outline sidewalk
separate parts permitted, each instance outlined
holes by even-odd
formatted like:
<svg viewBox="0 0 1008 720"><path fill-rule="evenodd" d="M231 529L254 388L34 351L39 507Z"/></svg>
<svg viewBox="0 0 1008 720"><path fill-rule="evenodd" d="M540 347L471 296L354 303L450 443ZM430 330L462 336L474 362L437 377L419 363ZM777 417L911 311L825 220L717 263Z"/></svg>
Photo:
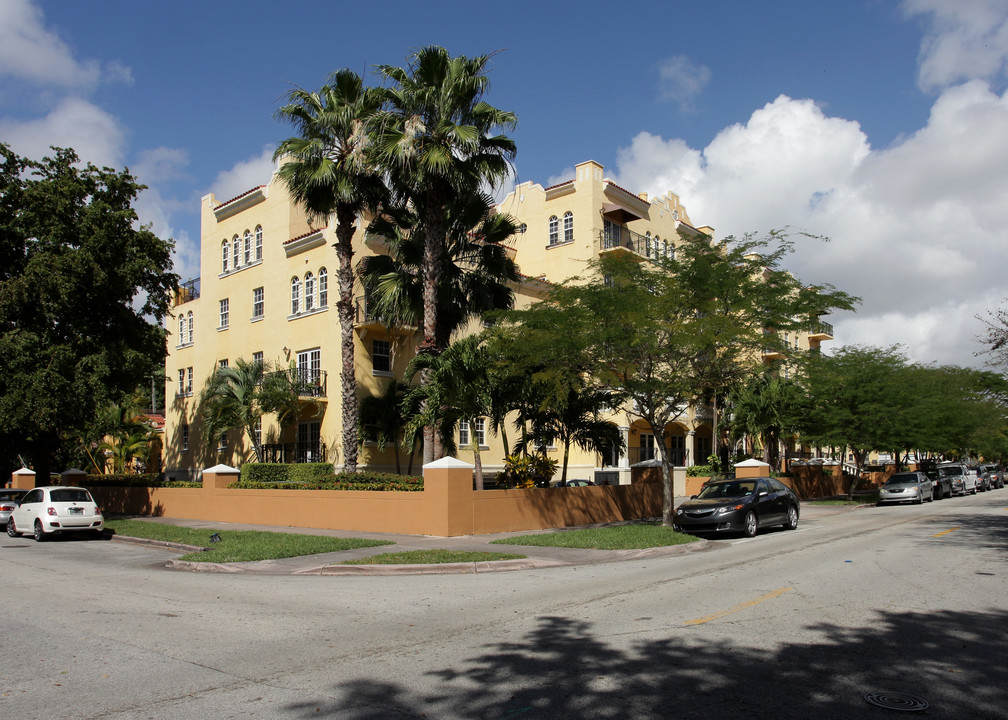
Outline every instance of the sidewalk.
<svg viewBox="0 0 1008 720"><path fill-rule="evenodd" d="M388 575L411 574L468 574L566 566L580 566L706 551L726 547L723 543L704 539L683 545L633 550L601 550L491 544L492 540L553 531L525 531L473 536L443 537L304 528L201 521L162 517L142 519L194 528L202 528L223 534L229 530L254 530L387 540L394 544L338 552L261 561L230 563L207 563L172 560L165 567L181 570L224 573L248 573L268 575ZM425 565L341 565L345 560L354 560L384 553L433 549L475 552L507 552L526 555L525 559L513 560ZM802 503L801 521L847 512L859 506L815 506ZM113 537L117 541L164 545L135 538ZM189 552L194 549L179 547L180 552ZM676 506L687 498L675 498Z"/></svg>

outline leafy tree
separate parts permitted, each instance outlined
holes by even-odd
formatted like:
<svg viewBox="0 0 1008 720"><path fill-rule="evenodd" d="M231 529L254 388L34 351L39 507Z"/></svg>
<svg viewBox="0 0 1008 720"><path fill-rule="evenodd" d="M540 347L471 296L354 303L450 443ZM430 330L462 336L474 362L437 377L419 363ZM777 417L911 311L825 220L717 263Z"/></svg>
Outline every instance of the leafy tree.
<svg viewBox="0 0 1008 720"><path fill-rule="evenodd" d="M80 164L78 156L70 149L54 149L53 155L37 162L20 157L0 143L0 358L0 457L28 456L40 481L48 480L52 460L83 434L101 406L122 400L164 363L165 335L161 323L168 311L170 292L177 287L177 277L170 272L172 241L160 239L139 222L132 203L143 188L129 172Z"/></svg>
<svg viewBox="0 0 1008 720"><path fill-rule="evenodd" d="M377 442L379 451L383 451L388 444L392 444L395 456L397 473L401 475L400 446L400 439L406 427L406 420L401 409L407 388L392 379L382 395L364 397L361 402L360 408L361 440L373 440ZM411 442L410 459L407 475L412 473L413 451Z"/></svg>
<svg viewBox="0 0 1008 720"><path fill-rule="evenodd" d="M293 198L304 208L311 219L326 222L333 216L336 222L337 281L339 298L336 304L341 329L341 388L344 471L356 471L358 448L358 406L354 351L354 314L353 297L354 277L352 240L355 222L365 209L376 207L384 192L384 187L372 164L369 150L373 131L372 125L381 104L381 95L377 89L364 87L361 78L351 70L343 69L332 74L328 82L318 92L292 89L278 115L294 125L299 134L280 143L273 157L285 159L278 174L288 187Z"/></svg>
<svg viewBox="0 0 1008 720"><path fill-rule="evenodd" d="M819 317L836 309L851 310L858 299L827 285L807 285L781 266L783 261L793 250L794 244L789 230L772 230L764 237L750 232L738 238L731 235L715 242L706 236L688 237L674 259L659 260L665 271L675 274L690 300L690 305L703 320L696 328L695 347L690 363L695 385L694 402L712 402L714 406L714 443L718 437L718 401L752 377L763 373L762 352L768 348L794 355L794 350L783 343L782 332L796 335L818 325Z"/></svg>
<svg viewBox="0 0 1008 720"><path fill-rule="evenodd" d="M514 141L497 131L515 126L515 114L495 108L484 100L489 81L486 72L490 56L452 57L443 47L427 46L411 55L407 69L382 64L378 70L392 84L384 90L385 107L380 117L377 152L391 188L400 205L412 204L422 215L420 221L424 235L424 251L420 262L423 296L423 342L420 353L438 353L439 293L448 227L447 210L458 197L477 193L484 184L494 187L510 173L510 161L516 153ZM435 447L436 434L432 426L425 429L424 463L440 455Z"/></svg>

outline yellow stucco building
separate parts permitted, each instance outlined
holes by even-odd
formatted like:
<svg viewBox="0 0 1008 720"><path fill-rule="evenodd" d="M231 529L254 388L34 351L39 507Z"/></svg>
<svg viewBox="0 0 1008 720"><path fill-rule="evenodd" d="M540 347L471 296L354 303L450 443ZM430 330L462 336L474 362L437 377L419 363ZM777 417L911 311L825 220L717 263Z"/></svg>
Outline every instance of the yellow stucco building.
<svg viewBox="0 0 1008 720"><path fill-rule="evenodd" d="M199 392L215 367L241 358L294 368L304 387L297 421L282 429L267 416L260 431L268 460L293 462L326 461L341 466L341 414L338 385L341 357L336 307L334 227L312 227L275 175L267 183L221 203L212 193L201 200L200 278L182 285L167 323L169 335L166 369L169 387L165 421L165 470L169 478L186 479L219 462L237 467L255 457L250 443L237 429L211 441L203 436L198 411ZM672 255L687 236L713 235L712 228L694 225L678 196L670 192L655 198L631 192L606 179L602 165L589 160L576 166L573 180L548 187L530 182L521 183L497 207L516 218L520 229L511 244L513 257L526 281L514 288L518 308L535 301L548 286L584 272L587 261L607 252L632 252L646 259ZM362 287L357 287L355 349L358 398L382 394L393 377L400 379L421 338L417 328L389 328L368 314ZM618 411L611 418L621 427L627 450L602 456L572 448L567 477L629 483L631 464L656 457L655 435L646 424ZM712 450L712 418L709 408L690 408L667 429L666 445L677 465L705 463ZM479 438L484 472L491 474L502 467L505 449L486 424L458 428L459 457L471 461L470 439ZM393 472L397 465L392 449L365 442L358 459L358 466ZM382 242L366 236L359 222L354 239L355 260L382 251ZM830 337L825 325L823 332L785 340L806 349ZM405 472L411 465L404 452L397 463ZM412 462L412 472L419 473L419 451ZM559 461L559 448L547 451Z"/></svg>

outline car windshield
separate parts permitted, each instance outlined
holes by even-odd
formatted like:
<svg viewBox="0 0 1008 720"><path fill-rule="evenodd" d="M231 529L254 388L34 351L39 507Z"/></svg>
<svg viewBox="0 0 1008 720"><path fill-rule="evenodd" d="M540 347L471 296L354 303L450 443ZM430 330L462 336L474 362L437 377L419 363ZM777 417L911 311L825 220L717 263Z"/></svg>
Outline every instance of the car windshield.
<svg viewBox="0 0 1008 720"><path fill-rule="evenodd" d="M50 491L50 497L52 502L90 502L91 498L88 492L82 489L58 489Z"/></svg>
<svg viewBox="0 0 1008 720"><path fill-rule="evenodd" d="M740 497L750 495L754 492L756 484L755 481L728 481L708 484L697 497L702 499Z"/></svg>
<svg viewBox="0 0 1008 720"><path fill-rule="evenodd" d="M899 474L891 476L886 482L885 485L908 484L914 484L918 482L918 477L913 474Z"/></svg>
<svg viewBox="0 0 1008 720"><path fill-rule="evenodd" d="M961 466L954 466L950 467L943 467L939 468L940 475L950 476L954 476L963 475Z"/></svg>

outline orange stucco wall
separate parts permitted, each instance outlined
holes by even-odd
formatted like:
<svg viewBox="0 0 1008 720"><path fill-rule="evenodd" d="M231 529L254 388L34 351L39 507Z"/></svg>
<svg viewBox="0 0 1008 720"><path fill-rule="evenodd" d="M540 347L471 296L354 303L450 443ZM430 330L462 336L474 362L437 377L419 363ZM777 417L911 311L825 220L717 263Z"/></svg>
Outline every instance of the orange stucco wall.
<svg viewBox="0 0 1008 720"><path fill-rule="evenodd" d="M471 466L424 469L425 490L421 492L253 490L226 488L238 475L237 471L203 471L203 488L92 488L96 500L106 513L163 516L198 520L375 532L451 536L556 528L653 517L661 514L661 485L652 483L611 486L473 491Z"/></svg>

